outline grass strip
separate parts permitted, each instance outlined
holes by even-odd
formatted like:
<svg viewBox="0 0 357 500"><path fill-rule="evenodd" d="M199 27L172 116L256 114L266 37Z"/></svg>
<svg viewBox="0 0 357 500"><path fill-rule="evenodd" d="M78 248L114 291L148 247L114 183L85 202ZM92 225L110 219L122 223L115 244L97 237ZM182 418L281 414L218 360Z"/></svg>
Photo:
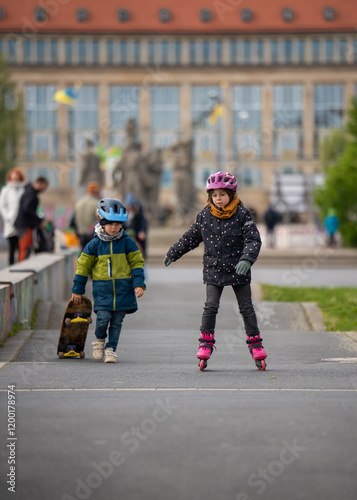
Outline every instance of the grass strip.
<svg viewBox="0 0 357 500"><path fill-rule="evenodd" d="M316 302L322 313L327 331L357 331L357 288L315 288L293 287L281 287L262 284L262 300L266 301L287 302Z"/></svg>

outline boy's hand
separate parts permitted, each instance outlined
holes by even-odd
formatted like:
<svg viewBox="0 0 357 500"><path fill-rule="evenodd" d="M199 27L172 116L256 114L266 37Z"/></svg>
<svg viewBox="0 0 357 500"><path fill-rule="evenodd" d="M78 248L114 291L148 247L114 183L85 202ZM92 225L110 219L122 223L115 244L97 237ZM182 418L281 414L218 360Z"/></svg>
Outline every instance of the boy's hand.
<svg viewBox="0 0 357 500"><path fill-rule="evenodd" d="M136 299L137 298L141 297L144 293L144 289L141 287L135 287L134 290L136 295Z"/></svg>
<svg viewBox="0 0 357 500"><path fill-rule="evenodd" d="M82 296L77 294L72 294L72 298L71 299L74 303L75 304L80 304L81 302Z"/></svg>

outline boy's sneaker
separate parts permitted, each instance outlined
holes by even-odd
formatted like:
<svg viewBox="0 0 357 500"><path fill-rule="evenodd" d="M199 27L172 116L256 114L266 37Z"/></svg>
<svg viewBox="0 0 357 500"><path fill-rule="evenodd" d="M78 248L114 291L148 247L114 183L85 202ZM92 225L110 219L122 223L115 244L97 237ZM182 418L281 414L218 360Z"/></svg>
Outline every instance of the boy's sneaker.
<svg viewBox="0 0 357 500"><path fill-rule="evenodd" d="M113 348L108 348L106 349L105 350L105 358L104 362L107 363L117 363L117 355L114 351Z"/></svg>
<svg viewBox="0 0 357 500"><path fill-rule="evenodd" d="M93 357L98 360L102 360L104 357L104 347L105 339L96 339L93 343L92 341L93 349Z"/></svg>

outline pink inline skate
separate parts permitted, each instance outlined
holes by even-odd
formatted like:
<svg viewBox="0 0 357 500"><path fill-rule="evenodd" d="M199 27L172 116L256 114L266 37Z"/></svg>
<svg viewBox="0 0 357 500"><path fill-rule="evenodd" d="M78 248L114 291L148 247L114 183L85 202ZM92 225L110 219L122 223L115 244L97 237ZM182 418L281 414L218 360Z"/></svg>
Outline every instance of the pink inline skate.
<svg viewBox="0 0 357 500"><path fill-rule="evenodd" d="M254 336L248 336L247 334L247 339L246 343L247 343L251 354L254 361L256 365L259 370L265 371L267 365L265 361L267 354L264 349L262 345L262 339L259 334Z"/></svg>
<svg viewBox="0 0 357 500"><path fill-rule="evenodd" d="M199 368L202 372L207 366L207 362L209 358L210 359L213 349L216 349L215 344L214 335L207 330L201 333L201 337L198 339L200 343L199 349L197 353L197 357L199 360Z"/></svg>

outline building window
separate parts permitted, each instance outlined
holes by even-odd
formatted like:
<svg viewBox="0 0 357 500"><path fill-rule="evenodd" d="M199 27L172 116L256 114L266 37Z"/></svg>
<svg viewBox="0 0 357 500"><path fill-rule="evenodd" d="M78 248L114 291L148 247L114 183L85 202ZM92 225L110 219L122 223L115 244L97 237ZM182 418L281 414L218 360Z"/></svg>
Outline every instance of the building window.
<svg viewBox="0 0 357 500"><path fill-rule="evenodd" d="M141 44L139 40L135 40L134 43L134 63L136 64L140 64L141 50Z"/></svg>
<svg viewBox="0 0 357 500"><path fill-rule="evenodd" d="M264 44L263 40L258 40L257 43L257 60L258 64L262 64L264 61Z"/></svg>
<svg viewBox="0 0 357 500"><path fill-rule="evenodd" d="M127 58L128 52L127 41L125 40L121 40L120 43L120 48L121 64L127 65Z"/></svg>
<svg viewBox="0 0 357 500"><path fill-rule="evenodd" d="M149 41L148 44L148 54L149 64L154 64L155 62L155 42L153 41Z"/></svg>
<svg viewBox="0 0 357 500"><path fill-rule="evenodd" d="M220 86L192 86L192 116L194 147L194 153L195 157L199 163L205 166L211 173L215 167L221 163L223 138L222 121L219 117L212 122L213 114L216 106L222 102L222 92Z"/></svg>
<svg viewBox="0 0 357 500"><path fill-rule="evenodd" d="M207 23L211 21L212 19L212 13L210 9L201 9L200 14L200 18L202 22Z"/></svg>
<svg viewBox="0 0 357 500"><path fill-rule="evenodd" d="M34 13L34 17L35 21L41 23L41 22L45 22L47 19L47 14L44 8L40 7L39 7L35 9Z"/></svg>
<svg viewBox="0 0 357 500"><path fill-rule="evenodd" d="M118 21L123 23L129 21L129 10L124 8L118 10L117 15Z"/></svg>
<svg viewBox="0 0 357 500"><path fill-rule="evenodd" d="M243 45L243 58L244 64L250 64L251 62L251 42L248 40L244 40Z"/></svg>
<svg viewBox="0 0 357 500"><path fill-rule="evenodd" d="M57 40L51 40L50 43L50 60L52 64L53 64L57 63L58 51L58 44Z"/></svg>
<svg viewBox="0 0 357 500"><path fill-rule="evenodd" d="M9 39L8 42L8 62L11 63L15 63L16 61L17 43L16 39Z"/></svg>
<svg viewBox="0 0 357 500"><path fill-rule="evenodd" d="M284 43L284 59L286 64L291 64L292 62L292 41L290 40L285 40Z"/></svg>
<svg viewBox="0 0 357 500"><path fill-rule="evenodd" d="M164 23L168 23L171 19L171 13L169 9L160 9L159 12L159 18L160 22Z"/></svg>
<svg viewBox="0 0 357 500"><path fill-rule="evenodd" d="M279 44L277 40L272 40L271 43L271 57L272 63L278 63L278 52Z"/></svg>
<svg viewBox="0 0 357 500"><path fill-rule="evenodd" d="M323 16L325 20L330 22L335 20L336 16L336 13L334 8L330 7L325 7L323 10Z"/></svg>
<svg viewBox="0 0 357 500"><path fill-rule="evenodd" d="M23 40L23 61L25 64L29 64L31 61L31 41L29 40Z"/></svg>
<svg viewBox="0 0 357 500"><path fill-rule="evenodd" d="M164 148L169 146L173 143L177 141L180 131L180 116L181 112L180 101L180 88L177 86L161 86L151 89L151 122L152 130L151 143L152 147L159 147Z"/></svg>
<svg viewBox="0 0 357 500"><path fill-rule="evenodd" d="M333 62L334 48L334 40L332 39L326 39L325 43L326 57L326 61L327 63L331 63Z"/></svg>
<svg viewBox="0 0 357 500"><path fill-rule="evenodd" d="M295 128L302 128L303 94L302 85L274 85L274 128L278 129Z"/></svg>
<svg viewBox="0 0 357 500"><path fill-rule="evenodd" d="M313 62L315 63L319 63L320 61L320 41L316 39L315 38L312 42L312 54Z"/></svg>
<svg viewBox="0 0 357 500"><path fill-rule="evenodd" d="M202 44L203 58L203 64L207 64L209 63L210 55L210 43L208 40L204 40Z"/></svg>
<svg viewBox="0 0 357 500"><path fill-rule="evenodd" d="M69 127L68 140L68 149L70 158L75 158L78 154L83 153L86 147L86 142L88 138L95 143L98 139L98 88L94 85L83 85L80 90L76 106L68 110Z"/></svg>
<svg viewBox="0 0 357 500"><path fill-rule="evenodd" d="M252 10L248 8L245 8L241 10L241 18L242 22L243 22L247 23L252 21L253 19L253 12Z"/></svg>
<svg viewBox="0 0 357 500"><path fill-rule="evenodd" d="M110 88L110 141L111 145L120 146L125 146L125 127L128 120L132 118L138 123L139 121L140 88L137 86L122 86L112 85Z"/></svg>
<svg viewBox="0 0 357 500"><path fill-rule="evenodd" d="M37 64L44 64L45 54L45 44L44 40L37 40L36 43L36 58Z"/></svg>
<svg viewBox="0 0 357 500"><path fill-rule="evenodd" d="M314 95L315 113L315 128L341 128L343 125L344 97L344 90L342 85L315 85Z"/></svg>
<svg viewBox="0 0 357 500"><path fill-rule="evenodd" d="M92 63L94 64L98 64L99 62L99 42L98 40L94 40L92 43Z"/></svg>
<svg viewBox="0 0 357 500"><path fill-rule="evenodd" d="M292 8L287 7L282 9L282 19L286 22L292 22L294 19L294 12Z"/></svg>
<svg viewBox="0 0 357 500"><path fill-rule="evenodd" d="M346 63L346 56L347 52L349 49L347 41L344 39L339 39L339 62L344 63Z"/></svg>
<svg viewBox="0 0 357 500"><path fill-rule="evenodd" d="M72 53L73 47L72 49L73 44L71 40L66 40L65 43L65 60L66 64L72 64Z"/></svg>
<svg viewBox="0 0 357 500"><path fill-rule="evenodd" d="M169 58L169 46L168 41L165 40L161 42L161 60L162 64L168 64Z"/></svg>
<svg viewBox="0 0 357 500"><path fill-rule="evenodd" d="M89 16L88 15L88 10L84 8L78 8L76 12L76 18L78 22L85 22L87 21Z"/></svg>
<svg viewBox="0 0 357 500"><path fill-rule="evenodd" d="M261 86L257 85L242 85L233 87L233 118L234 128L239 129L259 129L261 126L262 100L262 95Z"/></svg>
<svg viewBox="0 0 357 500"><path fill-rule="evenodd" d="M26 85L25 90L26 132L27 154L27 159L40 159L45 160L57 158L57 104L52 97L56 91L56 87L51 85Z"/></svg>
<svg viewBox="0 0 357 500"><path fill-rule="evenodd" d="M303 152L303 136L302 132L303 110L303 89L301 85L275 85L273 89L273 117L274 123L273 146L274 156L277 158L291 158L301 156Z"/></svg>
<svg viewBox="0 0 357 500"><path fill-rule="evenodd" d="M182 46L180 41L176 41L175 44L175 62L176 64L180 64L181 62L181 58Z"/></svg>
<svg viewBox="0 0 357 500"><path fill-rule="evenodd" d="M230 60L231 64L235 64L237 63L238 49L237 41L233 40L230 43Z"/></svg>
<svg viewBox="0 0 357 500"><path fill-rule="evenodd" d="M221 39L216 42L216 52L217 64L221 64L222 62L222 54L223 48Z"/></svg>
<svg viewBox="0 0 357 500"><path fill-rule="evenodd" d="M196 62L196 42L191 40L190 42L189 40L189 60L190 64L195 64Z"/></svg>
<svg viewBox="0 0 357 500"><path fill-rule="evenodd" d="M106 44L107 58L107 64L108 64L112 65L114 61L114 45L112 40L108 40Z"/></svg>
<svg viewBox="0 0 357 500"><path fill-rule="evenodd" d="M298 61L301 65L302 64L305 62L305 40L300 39L299 41L298 39Z"/></svg>
<svg viewBox="0 0 357 500"><path fill-rule="evenodd" d="M79 59L78 60L79 64L85 64L86 62L86 42L83 40L79 40L78 45L78 55Z"/></svg>
<svg viewBox="0 0 357 500"><path fill-rule="evenodd" d="M5 11L4 7L0 6L0 21L4 20L5 18Z"/></svg>

